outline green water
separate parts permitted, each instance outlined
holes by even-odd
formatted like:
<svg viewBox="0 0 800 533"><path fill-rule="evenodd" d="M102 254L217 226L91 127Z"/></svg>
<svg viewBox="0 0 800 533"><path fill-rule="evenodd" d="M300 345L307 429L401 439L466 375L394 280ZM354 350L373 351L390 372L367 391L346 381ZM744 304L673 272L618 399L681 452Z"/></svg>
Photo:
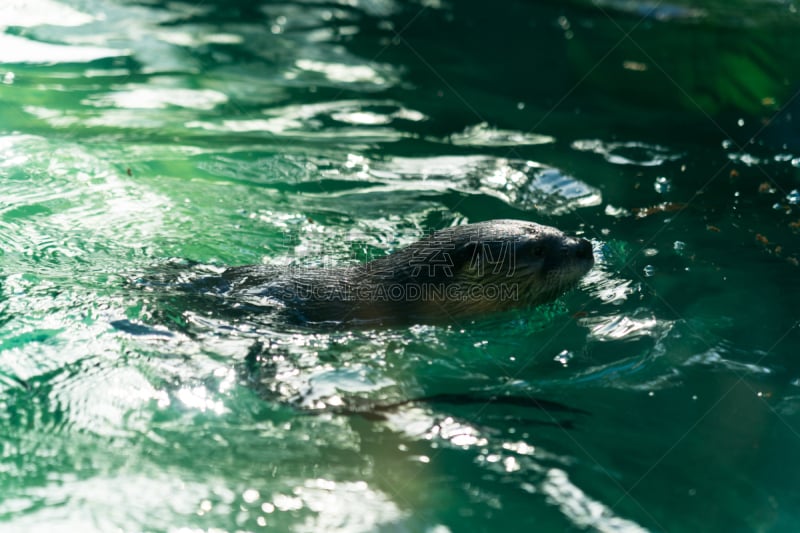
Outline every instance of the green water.
<svg viewBox="0 0 800 533"><path fill-rule="evenodd" d="M800 266L800 96L800 17L793 2L648 3L420 1L175 2L107 0L11 0L0 8L0 531L349 531L796 531L800 525ZM504 217L542 222L592 239L598 263L579 287L552 305L463 323L338 331L316 330L222 312L206 300L143 289L136 279L168 270L179 258L215 265L304 262L341 264L385 253L439 227ZM488 403L417 402L374 416L337 414L338 407L384 405L437 394L539 398L564 404L575 412Z"/></svg>

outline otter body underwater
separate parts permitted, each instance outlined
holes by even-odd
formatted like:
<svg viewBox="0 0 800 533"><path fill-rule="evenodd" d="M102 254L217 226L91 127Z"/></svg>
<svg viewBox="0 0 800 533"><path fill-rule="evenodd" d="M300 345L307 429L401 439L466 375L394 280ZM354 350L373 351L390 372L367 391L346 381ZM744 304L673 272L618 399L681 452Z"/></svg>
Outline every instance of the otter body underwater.
<svg viewBox="0 0 800 533"><path fill-rule="evenodd" d="M585 239L570 237L555 228L519 220L494 220L443 229L391 254L363 264L333 268L274 267L263 265L230 267L200 284L204 290L240 307L277 310L302 323L357 324L380 324L450 322L519 307L528 307L551 301L578 282L594 263L591 243Z"/></svg>

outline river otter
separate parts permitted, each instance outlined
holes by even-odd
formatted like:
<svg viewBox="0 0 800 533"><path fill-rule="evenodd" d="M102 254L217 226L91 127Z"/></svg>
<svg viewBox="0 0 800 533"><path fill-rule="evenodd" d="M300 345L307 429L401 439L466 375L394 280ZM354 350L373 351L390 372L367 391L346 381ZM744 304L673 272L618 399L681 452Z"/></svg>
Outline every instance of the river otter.
<svg viewBox="0 0 800 533"><path fill-rule="evenodd" d="M494 220L443 229L391 254L360 265L334 268L279 268L261 265L242 266L225 269L217 279L213 293L243 305L280 309L304 323L424 323L465 319L492 312L543 303L553 299L576 283L593 265L592 243L584 239L570 237L554 228L520 220Z"/></svg>

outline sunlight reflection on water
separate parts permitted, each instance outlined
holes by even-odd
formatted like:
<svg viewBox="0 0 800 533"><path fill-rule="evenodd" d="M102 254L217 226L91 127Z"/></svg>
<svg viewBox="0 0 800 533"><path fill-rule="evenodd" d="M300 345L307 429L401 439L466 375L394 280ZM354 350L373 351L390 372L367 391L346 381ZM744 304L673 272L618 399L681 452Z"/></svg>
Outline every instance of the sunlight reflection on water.
<svg viewBox="0 0 800 533"><path fill-rule="evenodd" d="M618 40L618 11L644 17L641 29L628 35L669 53L671 29L706 38L718 9L604 1L609 17L587 4L515 4L518 13L495 19L507 6L373 0L291 3L13 0L0 5L0 420L4 426L2 519L25 531L177 530L446 530L528 527L622 531L699 528L688 517L714 514L678 493L697 484L698 457L718 507L717 530L748 530L773 523L743 515L790 517L791 482L778 479L793 461L794 448L777 444L798 416L796 366L780 336L793 315L798 162L791 121L764 121L789 140L775 154L767 144L699 141L687 116L659 109L659 102L619 100L602 112L621 75L652 76L657 66L622 45L604 64L615 76L569 78L582 44L592 51L598 33L609 31ZM389 253L434 229L490 218L534 219L592 239L597 264L576 289L549 306L462 323L346 331L310 329L243 307L228 309L210 294L190 294L145 280L218 274L233 263L345 265ZM769 55L738 25L739 52L723 56L736 73L780 72L780 88L793 83L786 68L757 68ZM759 109L775 105L774 83L739 97ZM714 410L733 384L729 429ZM697 80L701 98L714 93L711 68ZM532 405L540 397L576 410L552 412ZM616 499L640 482L641 505ZM452 392L463 404L415 400ZM523 405L496 405L487 397L513 394ZM761 123L748 115L736 128ZM731 504L748 497L748 512ZM710 422L706 433L685 432ZM775 412L787 418L767 427ZM764 317L753 319L753 300Z"/></svg>

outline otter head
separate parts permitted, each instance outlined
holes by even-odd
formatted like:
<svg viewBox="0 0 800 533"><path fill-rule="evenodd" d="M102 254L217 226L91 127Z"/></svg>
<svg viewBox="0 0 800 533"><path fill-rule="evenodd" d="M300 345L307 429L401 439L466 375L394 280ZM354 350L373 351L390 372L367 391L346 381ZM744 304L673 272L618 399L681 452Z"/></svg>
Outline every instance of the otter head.
<svg viewBox="0 0 800 533"><path fill-rule="evenodd" d="M428 238L426 244L429 249L445 251L453 271L447 278L453 298L446 302L448 312L454 316L465 316L518 307L536 305L552 300L576 284L594 263L591 243L585 239L568 236L558 229L529 222L514 220L497 220L444 229ZM438 253L429 259L442 261L443 254Z"/></svg>

